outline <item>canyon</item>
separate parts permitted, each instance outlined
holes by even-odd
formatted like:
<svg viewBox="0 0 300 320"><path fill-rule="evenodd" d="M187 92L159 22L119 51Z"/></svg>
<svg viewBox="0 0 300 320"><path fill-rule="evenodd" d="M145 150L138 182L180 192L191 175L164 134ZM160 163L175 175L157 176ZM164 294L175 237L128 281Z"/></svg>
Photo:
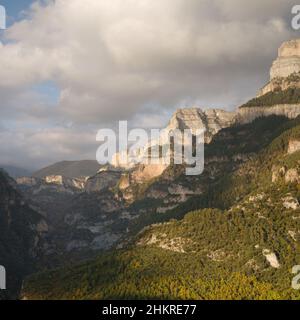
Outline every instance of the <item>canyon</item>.
<svg viewBox="0 0 300 320"><path fill-rule="evenodd" d="M192 132L202 128L205 132L206 153L205 160L205 172L201 176L194 179L190 177L182 177L184 164L175 168L171 165L161 164L137 164L127 163L124 167L118 163L118 154L114 157L115 161L111 164L103 166L98 165L94 162L62 162L41 170L30 177L17 178L18 187L32 206L47 217L50 228L45 247L45 253L49 255L75 251L107 249L117 246L123 246L130 234L136 229L136 225L144 225L141 221L145 215L150 216L152 211L157 215L163 216L176 210L190 199L204 193L206 189L206 184L210 184L221 177L223 168L234 170L253 157L255 149L249 145L246 152L241 152L235 145L236 151L219 155L217 151L210 152L210 146L226 144L234 146L236 133L244 134L245 129L238 129L260 118L273 116L284 117L288 119L296 119L300 114L300 104L281 104L268 106L260 105L242 106L231 112L218 109L202 109L198 107L180 109L175 112L164 130L167 134L154 141L149 141L139 154L148 152L149 146L167 143L169 138L168 133L177 130L190 129ZM292 75L295 81L293 85L300 83L297 79L298 66L294 61L300 58L300 40L293 40L285 43L280 47L278 59L274 62L271 71L271 82L280 79L283 84ZM286 179L297 179L290 172ZM275 90L286 90L285 86Z"/></svg>
<svg viewBox="0 0 300 320"><path fill-rule="evenodd" d="M298 153L300 149L300 137L298 132L300 109L300 100L295 93L300 87L300 40L292 40L285 43L281 46L277 60L273 63L270 74L270 82L259 92L257 97L232 111L194 107L176 110L166 127L165 132L203 129L205 133L205 168L203 174L196 176L186 176L185 171L186 165L146 164L129 163L124 166L120 165L118 153L111 164L100 165L93 161L61 162L42 169L28 177L20 177L15 180L5 178L20 197L20 201L40 218L32 225L33 235L32 253L38 251L37 260L41 268L52 269L90 259L104 252L117 252L131 247L146 250L150 247L178 254L198 252L207 264L231 261L234 257L238 259L242 256L245 270L281 269L283 263L271 242L265 243L260 238L262 233L267 238L262 220L277 221L271 213L276 210L287 213L288 238L294 242L298 241L299 231L293 221L298 218L299 203L295 186L299 181ZM240 222L244 227L248 222L244 218L262 227L256 235L256 229L246 229L247 237L234 239L237 243L241 242L251 255L232 250L229 243L210 229L207 239L189 225L189 216L193 216L192 221L204 230L203 224L210 227L215 218L221 223L215 227L225 233L233 228L235 236L239 234L234 228ZM151 145L167 143L168 133L159 140L149 141L140 151L146 153ZM191 214L185 215L196 210L205 210L197 219ZM248 243L253 234L255 242L258 237L262 244L256 248L256 243ZM4 199L6 207L12 199L8 197ZM223 239L223 247L215 245L219 240ZM224 216L234 223L227 226ZM200 249L197 243L208 246ZM187 233L176 232L187 228ZM240 221L236 215L235 211L241 215Z"/></svg>

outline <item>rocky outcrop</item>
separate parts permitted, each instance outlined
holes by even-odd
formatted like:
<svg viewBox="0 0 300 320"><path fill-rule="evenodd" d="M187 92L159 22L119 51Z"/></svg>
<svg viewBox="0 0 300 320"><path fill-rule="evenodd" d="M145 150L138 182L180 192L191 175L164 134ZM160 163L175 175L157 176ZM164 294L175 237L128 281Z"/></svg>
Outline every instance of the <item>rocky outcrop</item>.
<svg viewBox="0 0 300 320"><path fill-rule="evenodd" d="M161 175L168 166L166 165L157 165L152 164L148 165L141 165L137 166L136 170L133 171L131 175L131 182L134 183L143 183L148 181Z"/></svg>
<svg viewBox="0 0 300 320"><path fill-rule="evenodd" d="M87 178L84 177L80 178L68 178L63 176L57 175L50 175L52 176L47 176L42 179L31 177L21 177L16 180L18 185L22 188L32 188L33 191L34 189L36 194L47 189L51 190L55 189L59 192L69 192L71 193L77 190L84 190Z"/></svg>
<svg viewBox="0 0 300 320"><path fill-rule="evenodd" d="M148 164L150 165L138 164L140 165L136 165L134 169L122 174L122 175L118 182L118 187L121 191L125 191L126 189L130 192L130 188L135 185L146 183L151 180L157 177L161 176L168 166L169 165L165 165L161 164L162 165ZM128 193L129 198L133 198L129 195Z"/></svg>
<svg viewBox="0 0 300 320"><path fill-rule="evenodd" d="M109 188L113 188L117 186L117 184L121 177L122 173L121 171L106 169L108 170L102 170L98 172L95 176L88 178L85 184L84 189L86 192L99 192L105 189Z"/></svg>
<svg viewBox="0 0 300 320"><path fill-rule="evenodd" d="M285 177L285 182L288 183L300 183L300 176L297 169L295 168L291 168L293 169L290 169L286 172Z"/></svg>
<svg viewBox="0 0 300 320"><path fill-rule="evenodd" d="M300 183L300 176L297 168L292 168L288 169L284 166L278 166L276 165L272 167L272 183L276 183L277 182L281 179L287 184L292 183Z"/></svg>
<svg viewBox="0 0 300 320"><path fill-rule="evenodd" d="M207 254L207 257L213 261L217 262L221 262L228 258L230 255L223 251L224 250L218 249L220 250L213 251Z"/></svg>
<svg viewBox="0 0 300 320"><path fill-rule="evenodd" d="M178 109L171 119L167 127L167 131L178 129L182 130L187 129L194 131L201 129L205 130L205 142L209 143L214 135L218 133L221 129L226 128L232 125L236 116L235 112L230 112L218 109L214 109L202 110L199 108L192 108L188 109Z"/></svg>
<svg viewBox="0 0 300 320"><path fill-rule="evenodd" d="M236 113L217 109L206 110L204 111L199 108L193 107L195 108L180 109L175 112L166 128L162 130L160 135L157 139L151 140L142 148L129 155L129 158L133 157L134 161L129 161L125 164L120 164L120 154L116 154L113 159L113 166L116 168L125 168L129 172L123 174L119 182L119 187L121 190L125 190L136 184L146 183L151 180L162 175L169 165L171 156L170 151L159 159L156 159L158 163L144 163L142 160L140 164L136 164L135 154L140 159L148 159L149 148L167 145L170 145L170 139L169 134L177 129L182 132L187 129L194 133L199 130L203 130L205 142L209 143L212 139L221 129L229 127L235 123ZM129 200L133 197L130 193L125 196Z"/></svg>
<svg viewBox="0 0 300 320"><path fill-rule="evenodd" d="M300 141L298 140L291 140L289 141L288 150L288 154L292 154L300 150Z"/></svg>
<svg viewBox="0 0 300 320"><path fill-rule="evenodd" d="M162 249L180 253L185 253L185 247L189 245L192 241L189 239L184 238L180 237L172 238L168 238L166 234L161 234L161 233L157 235L155 234L151 234L150 237L142 238L137 242L138 247L139 246L153 246L158 247Z"/></svg>
<svg viewBox="0 0 300 320"><path fill-rule="evenodd" d="M70 188L79 189L81 190L85 188L86 181L88 178L89 177L75 178L69 178L62 176L58 175L55 175L51 176L47 176L44 178L44 182L47 184L59 185L64 186L67 188L69 187Z"/></svg>
<svg viewBox="0 0 300 320"><path fill-rule="evenodd" d="M274 61L271 69L270 74L271 79L282 77L286 77L295 72L300 72L300 39L294 39L296 40L291 40L283 43L278 51L278 58Z"/></svg>
<svg viewBox="0 0 300 320"><path fill-rule="evenodd" d="M295 210L299 208L299 204L298 200L289 194L287 196L282 199L283 203L283 207L287 209L290 209Z"/></svg>
<svg viewBox="0 0 300 320"><path fill-rule="evenodd" d="M31 187L36 186L39 182L40 180L36 178L32 177L21 177L16 179L17 184L20 185Z"/></svg>
<svg viewBox="0 0 300 320"><path fill-rule="evenodd" d="M144 159L148 160L148 153L150 148L156 146L170 145L170 139L169 134L175 130L179 130L182 132L185 130L191 130L191 132L195 134L197 130L203 130L205 142L207 143L211 142L213 136L217 134L221 129L229 127L235 123L236 113L217 109L202 110L202 109L195 107L193 108L179 109L175 112L166 128L162 129L160 136L156 139L150 140L144 147L137 150L131 150L131 153L128 153L129 159L125 164L120 161L122 153L126 153L126 150L113 156L112 165L117 168L119 167L127 169L131 169L136 166L137 163L141 163L148 165L147 161L143 161ZM170 158L170 152L165 156Z"/></svg>
<svg viewBox="0 0 300 320"><path fill-rule="evenodd" d="M52 175L50 176L46 176L45 178L45 182L48 184L52 184L63 185L64 181L63 176L56 176Z"/></svg>
<svg viewBox="0 0 300 320"><path fill-rule="evenodd" d="M285 166L273 166L271 172L272 170L272 183L276 183L279 179L284 177L286 173L286 169L287 170Z"/></svg>
<svg viewBox="0 0 300 320"><path fill-rule="evenodd" d="M280 264L277 257L275 253L270 251L269 249L264 249L263 252L263 254L266 259L270 265L271 267L276 269L280 268Z"/></svg>
<svg viewBox="0 0 300 320"><path fill-rule="evenodd" d="M273 63L270 72L270 81L258 92L258 97L272 91L285 90L292 87L295 88L300 88L300 39L295 39L283 43L278 51L278 55L277 59Z"/></svg>

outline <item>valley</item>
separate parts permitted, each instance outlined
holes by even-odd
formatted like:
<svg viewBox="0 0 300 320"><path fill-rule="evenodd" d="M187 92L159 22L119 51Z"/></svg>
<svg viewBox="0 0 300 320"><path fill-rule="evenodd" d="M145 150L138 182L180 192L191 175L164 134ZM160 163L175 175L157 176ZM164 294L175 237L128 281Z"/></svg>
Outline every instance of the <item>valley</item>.
<svg viewBox="0 0 300 320"><path fill-rule="evenodd" d="M1 193L1 226L13 247L24 256L22 261L16 261L8 254L9 261L20 268L17 285L11 297L18 295L23 299L220 299L300 299L299 291L291 289L292 267L300 263L300 119L299 70L291 67L299 57L300 40L285 43L279 50L279 56L272 68L270 83L253 99L231 112L218 109L201 110L198 106L175 111L166 130L205 129L205 170L200 176L189 176L185 174L186 165L165 165L129 164L123 167L117 162L101 166L93 161L60 162L28 176L12 179L4 172L0 175L5 193ZM19 234L19 220L13 216L21 213L23 228ZM8 248L2 248L3 253L9 252Z"/></svg>

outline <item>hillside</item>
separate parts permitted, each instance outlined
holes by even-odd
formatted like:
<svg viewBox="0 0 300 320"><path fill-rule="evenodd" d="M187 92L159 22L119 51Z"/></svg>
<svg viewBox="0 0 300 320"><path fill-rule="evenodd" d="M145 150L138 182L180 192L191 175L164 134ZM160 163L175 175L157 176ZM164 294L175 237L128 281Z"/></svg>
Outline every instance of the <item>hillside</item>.
<svg viewBox="0 0 300 320"><path fill-rule="evenodd" d="M86 177L95 175L100 168L100 166L97 161L89 160L84 160L82 161L65 161L59 162L44 168L32 174L33 177L39 178L43 178L47 176L63 176L69 178Z"/></svg>
<svg viewBox="0 0 300 320"><path fill-rule="evenodd" d="M205 169L202 175L193 177L186 176L182 166L170 166L159 176L150 179L144 173L143 168L138 168L130 172L120 172L107 168L85 182L83 189L75 189L71 184L67 185L65 180L61 185L61 181L43 182L30 179L18 179L19 187L26 196L34 205L47 214L47 218L51 227L47 238L48 242L45 252L46 265L54 266L65 265L66 261L70 261L70 254L80 257L85 257L92 252L93 256L103 250L107 250L126 245L139 232L146 226L159 222L167 221L171 218L182 218L188 211L208 207L214 193L210 190L224 177L224 172L229 173L238 169L240 165L249 160L255 154L266 147L274 138L284 131L290 122L285 117L272 117L257 120L250 124L226 128L217 133L211 143L205 146L206 160Z"/></svg>
<svg viewBox="0 0 300 320"><path fill-rule="evenodd" d="M190 130L206 129L205 140L205 161L204 172L197 176L186 175L186 165L164 164L153 165L130 163L119 169L119 153L113 165L104 167L88 178L76 176L66 178L65 169L46 172L42 179L21 179L19 187L31 203L46 213L51 226L43 256L39 263L43 271L27 278L24 284L22 295L24 299L164 299L300 299L299 292L291 288L293 266L298 265L300 260L300 195L299 191L300 149L300 40L286 42L282 45L270 72L270 81L256 97L232 113L216 109L204 111L197 107L176 110L166 128L167 132L162 141L150 141L140 149L148 154L151 145L169 144L168 129Z"/></svg>
<svg viewBox="0 0 300 320"><path fill-rule="evenodd" d="M0 170L0 265L5 266L7 275L7 290L0 292L0 298L11 299L17 298L21 287L23 277L34 270L34 260L37 256L41 247L42 237L43 233L47 231L47 226L46 222L42 216L27 205L23 198L16 189L15 182L4 172Z"/></svg>
<svg viewBox="0 0 300 320"><path fill-rule="evenodd" d="M277 122L277 128L273 117L263 120L258 120L252 124L252 130L261 123L274 127L270 141L262 143L240 136L239 147L251 150L256 154L226 173L209 188L203 201L204 194L187 203L179 210L188 212L196 206L204 208L186 214L182 220L170 220L169 222L149 227L139 234L127 249L104 254L95 260L81 265L34 275L27 280L22 294L30 299L86 299L119 298L224 299L300 299L299 292L291 290L291 268L300 261L300 217L299 202L300 196L298 186L300 181L299 168L300 119ZM256 148L250 146L254 142L258 143Z"/></svg>
<svg viewBox="0 0 300 320"><path fill-rule="evenodd" d="M287 105L285 104L295 105L300 104L300 89L298 88L291 88L284 90L280 90L273 92L269 92L259 97L253 99L249 101L245 104L241 106L241 108L262 107L268 107L278 105Z"/></svg>

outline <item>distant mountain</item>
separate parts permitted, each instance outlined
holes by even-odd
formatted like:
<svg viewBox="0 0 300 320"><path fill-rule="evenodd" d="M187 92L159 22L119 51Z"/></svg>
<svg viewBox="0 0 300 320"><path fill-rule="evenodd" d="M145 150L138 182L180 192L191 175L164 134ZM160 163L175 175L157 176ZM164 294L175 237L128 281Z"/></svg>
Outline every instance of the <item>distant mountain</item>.
<svg viewBox="0 0 300 320"><path fill-rule="evenodd" d="M100 164L96 161L90 160L84 160L82 161L64 161L56 163L50 166L44 168L32 174L33 177L39 178L43 178L47 176L55 175L59 175L70 178L92 176L96 174L100 168Z"/></svg>
<svg viewBox="0 0 300 320"><path fill-rule="evenodd" d="M30 176L32 172L26 169L13 166L7 165L0 165L0 168L4 169L9 175L15 179L21 177Z"/></svg>

